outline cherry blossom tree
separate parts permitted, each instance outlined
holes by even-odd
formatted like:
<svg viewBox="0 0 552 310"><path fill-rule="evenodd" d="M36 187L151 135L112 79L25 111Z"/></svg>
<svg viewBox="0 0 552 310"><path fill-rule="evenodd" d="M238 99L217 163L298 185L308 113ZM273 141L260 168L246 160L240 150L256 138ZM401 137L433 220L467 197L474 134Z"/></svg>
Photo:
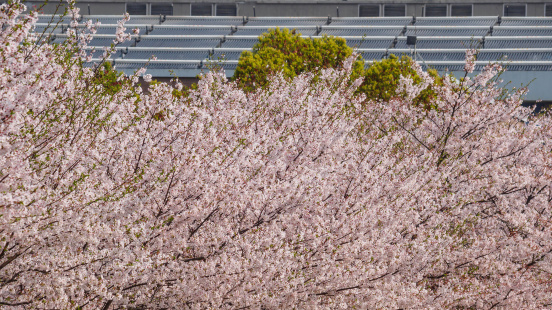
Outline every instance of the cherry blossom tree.
<svg viewBox="0 0 552 310"><path fill-rule="evenodd" d="M143 94L137 82L143 70L130 77L120 77L121 89L114 93L95 81L96 68L83 65L85 46L95 26L85 33L73 32L65 45L42 44L31 32L37 14L22 15L23 4L13 1L0 7L0 86L0 305L17 309L218 309L456 308L460 309L543 308L552 305L551 120L548 114L519 121L530 113L520 105L525 88L509 94L497 86L501 65L491 64L478 75L456 79L446 76L438 86L416 65L422 84L402 77L397 96L384 103L353 94L362 81L348 83L354 58L347 60L342 68L302 74L290 80L276 74L265 89L246 93L218 72L208 72L187 96L174 96L174 87L160 82ZM410 104L413 97L430 86L437 95L430 109ZM474 51L467 52L466 74L473 70ZM129 37L120 29L116 43ZM71 10L76 23L78 10Z"/></svg>

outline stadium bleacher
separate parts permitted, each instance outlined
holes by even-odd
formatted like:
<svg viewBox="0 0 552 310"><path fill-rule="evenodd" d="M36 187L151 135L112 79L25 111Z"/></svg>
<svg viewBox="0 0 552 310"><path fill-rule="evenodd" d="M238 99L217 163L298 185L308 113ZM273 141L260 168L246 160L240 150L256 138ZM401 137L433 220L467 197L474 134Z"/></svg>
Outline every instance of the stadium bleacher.
<svg viewBox="0 0 552 310"><path fill-rule="evenodd" d="M167 77L173 74L183 77L192 77L213 66L223 67L231 77L242 51L251 50L257 41L258 36L272 28L286 28L301 33L303 37L317 38L326 35L340 36L346 39L348 45L356 49L366 61L367 66L374 60L379 60L390 55L409 55L424 66L436 68L440 71L462 71L466 49L479 49L475 70L480 70L490 62L499 61L504 62L510 71L552 71L552 17L377 17L371 18L357 17L249 17L183 16L139 16L131 18L126 27L128 32L139 27L139 35L133 35L131 40L118 45L118 50L111 58L116 68L129 73L147 64L148 69L155 77ZM101 23L89 46L97 49L93 56L96 62L100 60L102 47L112 45L115 35L116 23L123 17L110 15L83 16L81 22L89 20ZM35 32L51 32L50 43L60 43L67 39L66 32L71 22L66 18L61 20L51 15L40 15Z"/></svg>
<svg viewBox="0 0 552 310"><path fill-rule="evenodd" d="M403 32L405 30L404 26L399 25L397 26L362 26L322 26L320 29L319 35L330 35L343 37L344 36L364 36L368 37L383 36L400 36Z"/></svg>
<svg viewBox="0 0 552 310"><path fill-rule="evenodd" d="M216 61L220 59L221 60L238 60L243 51L250 51L253 49L249 48L244 49L242 48L216 48L214 49L213 49L210 55L210 59Z"/></svg>

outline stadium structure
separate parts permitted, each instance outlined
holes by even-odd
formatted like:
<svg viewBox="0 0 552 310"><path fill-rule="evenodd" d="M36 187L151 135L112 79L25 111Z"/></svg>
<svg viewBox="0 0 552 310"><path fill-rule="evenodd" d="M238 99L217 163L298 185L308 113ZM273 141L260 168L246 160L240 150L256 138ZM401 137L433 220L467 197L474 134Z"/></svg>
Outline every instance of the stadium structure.
<svg viewBox="0 0 552 310"><path fill-rule="evenodd" d="M97 62L104 46L109 46L115 38L116 24L125 10L132 15L126 29L139 28L141 33L116 47L117 51L110 59L118 70L130 73L147 64L148 72L156 78L178 77L193 80L199 73L207 71L214 64L223 67L228 76L232 76L242 52L253 48L259 35L275 27L294 29L306 37L333 35L345 38L348 45L355 48L366 61L368 67L372 61L395 55L409 55L425 68L432 67L441 72L447 71L457 75L462 74L466 49L478 48L476 70L480 70L491 62L502 62L508 69L501 79L511 82L509 87L519 87L530 82L527 101L537 100L552 101L552 2L532 1L525 2L495 1L469 3L458 1L396 1L383 3L375 1L302 1L270 0L236 2L232 1L206 2L201 1L145 2L132 2L121 0L79 2L83 20L101 21L101 25L89 46L97 48L94 56ZM56 3L48 3L43 8L35 31L51 32L50 43L64 42L69 21L68 16L54 29L50 23L55 19Z"/></svg>

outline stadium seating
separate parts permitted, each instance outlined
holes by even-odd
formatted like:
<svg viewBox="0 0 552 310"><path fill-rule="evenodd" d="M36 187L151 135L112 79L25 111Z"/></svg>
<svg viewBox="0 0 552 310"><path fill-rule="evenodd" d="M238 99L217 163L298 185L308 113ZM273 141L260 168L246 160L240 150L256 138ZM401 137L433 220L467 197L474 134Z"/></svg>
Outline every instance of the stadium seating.
<svg viewBox="0 0 552 310"><path fill-rule="evenodd" d="M115 24L122 19L122 16L112 15L87 15L80 18L82 22L90 20L94 23L99 22L102 24ZM129 24L146 24L153 25L162 23L163 18L159 16L149 16L135 15L137 16L132 16L128 23Z"/></svg>
<svg viewBox="0 0 552 310"><path fill-rule="evenodd" d="M460 36L471 37L469 36L480 37L485 36L490 30L490 26L417 26L417 23L412 26L407 26L405 35L408 36L433 37L453 37Z"/></svg>
<svg viewBox="0 0 552 310"><path fill-rule="evenodd" d="M213 50L209 48L188 48L170 47L166 48L160 47L129 47L123 50L122 49L121 59L127 59L140 60L154 58L161 60L203 60L208 59Z"/></svg>
<svg viewBox="0 0 552 310"><path fill-rule="evenodd" d="M476 69L480 69L491 62L500 61L506 64L511 71L552 71L552 17L379 17L373 18L357 17L254 17L175 16L133 16L125 26L129 32L138 27L140 34L132 36L130 41L118 44L110 59L118 69L129 73L145 65L159 76L170 76L173 69L183 76L194 76L202 69L222 66L231 76L243 51L251 50L258 41L258 36L272 28L287 28L300 34L306 38L318 38L325 35L341 36L363 57L368 65L374 60L379 60L392 54L410 56L425 66L452 71L462 70L466 49L478 49ZM103 54L103 47L110 46L114 42L117 23L122 17L110 15L84 15L80 21L100 22L87 50L96 49L92 54L94 61L99 62ZM70 18L41 14L35 32L51 34L47 39L52 43L63 43L67 38L67 30L70 26ZM80 25L78 31L86 31Z"/></svg>
<svg viewBox="0 0 552 310"><path fill-rule="evenodd" d="M247 21L246 25L251 26L278 26L282 27L305 26L317 26L325 24L328 22L328 18L304 17L251 17L246 20Z"/></svg>
<svg viewBox="0 0 552 310"><path fill-rule="evenodd" d="M232 32L232 26L218 26L196 25L160 25L158 26L153 26L151 33L153 35L173 35L177 36L184 35L219 35L221 36L226 35L230 35Z"/></svg>
<svg viewBox="0 0 552 310"><path fill-rule="evenodd" d="M236 27L236 31L233 35L248 35L259 36L263 33L269 32L269 29L283 28L287 28L292 31L294 30L298 33L303 35L310 36L317 35L320 27L314 26L303 26L299 25L286 27L270 26L246 26L240 26Z"/></svg>
<svg viewBox="0 0 552 310"><path fill-rule="evenodd" d="M60 34L66 29L62 29L64 24L60 25L44 23L36 23L35 26L34 31L39 34Z"/></svg>
<svg viewBox="0 0 552 310"><path fill-rule="evenodd" d="M219 60L239 60L240 55L245 51L250 51L253 49L233 48L216 48L211 51L210 59L214 61Z"/></svg>
<svg viewBox="0 0 552 310"><path fill-rule="evenodd" d="M200 16L166 16L163 22L163 25L210 25L235 26L244 24L244 17L222 17ZM133 17L130 18L133 20Z"/></svg>
<svg viewBox="0 0 552 310"><path fill-rule="evenodd" d="M404 26L362 26L322 26L320 30L319 35L330 35L343 37L344 36L364 36L368 37L385 36L398 36L402 34L405 29Z"/></svg>
<svg viewBox="0 0 552 310"><path fill-rule="evenodd" d="M502 26L552 26L552 18L548 17L502 17L496 22Z"/></svg>
<svg viewBox="0 0 552 310"><path fill-rule="evenodd" d="M467 17L418 17L413 20L413 24L420 26L458 26L462 27L471 26L485 26L489 27L493 25L498 22L498 17Z"/></svg>
<svg viewBox="0 0 552 310"><path fill-rule="evenodd" d="M525 36L513 37L509 36L505 37L497 37L493 36L491 37L486 37L483 43L483 48L495 49L500 48L508 49L517 48L552 48L552 36Z"/></svg>
<svg viewBox="0 0 552 310"><path fill-rule="evenodd" d="M404 26L408 25L412 23L413 19L412 17L380 17L376 18L370 17L344 17L340 18L338 17L336 18L329 18L326 22L327 25L338 26Z"/></svg>
<svg viewBox="0 0 552 310"><path fill-rule="evenodd" d="M133 46L140 47L152 47L193 48L213 48L219 45L224 36L210 35L192 35L188 36L182 35L146 35L135 38Z"/></svg>
<svg viewBox="0 0 552 310"><path fill-rule="evenodd" d="M491 36L503 37L520 36L552 36L552 26L496 26L491 29Z"/></svg>

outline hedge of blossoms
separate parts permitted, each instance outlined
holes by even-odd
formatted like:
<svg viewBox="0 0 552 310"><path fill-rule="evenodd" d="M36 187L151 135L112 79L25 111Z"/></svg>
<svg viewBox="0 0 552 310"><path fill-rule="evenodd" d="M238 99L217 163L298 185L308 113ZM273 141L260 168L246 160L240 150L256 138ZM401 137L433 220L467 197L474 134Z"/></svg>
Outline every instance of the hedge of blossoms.
<svg viewBox="0 0 552 310"><path fill-rule="evenodd" d="M24 44L37 15L20 16L24 6L16 2L0 6L0 64L0 305L18 309L260 309L413 308L436 309L547 308L552 304L551 145L551 117L543 116L524 123L519 121L527 112L520 105L523 90L505 96L494 80L501 67L492 64L475 77L459 81L446 77L438 87L418 68L423 84L401 79L400 94L388 102L374 102L352 95L359 82L347 83L353 60L347 61L342 69L323 70L319 75L303 74L288 82L277 74L266 89L245 93L218 73L207 73L190 95L178 98L168 84L156 84L145 94L133 83L122 83L121 91L110 93L93 81L95 70L82 67L79 46L88 39L77 34L64 46ZM430 111L411 105L410 100L425 87L433 87L437 94ZM466 71L473 70L473 52L468 53Z"/></svg>

